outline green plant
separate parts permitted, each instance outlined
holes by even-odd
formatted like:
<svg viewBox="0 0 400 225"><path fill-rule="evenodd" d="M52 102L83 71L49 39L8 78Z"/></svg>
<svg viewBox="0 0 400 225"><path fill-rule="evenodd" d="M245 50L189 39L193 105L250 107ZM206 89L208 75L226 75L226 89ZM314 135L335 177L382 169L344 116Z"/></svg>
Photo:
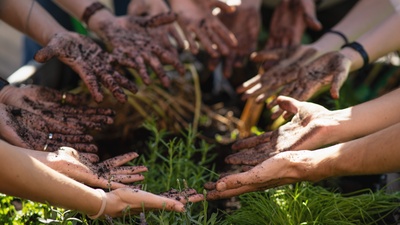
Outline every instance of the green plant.
<svg viewBox="0 0 400 225"><path fill-rule="evenodd" d="M21 225L51 224L54 225L69 225L80 224L83 222L78 218L78 213L70 210L66 210L59 208L53 207L47 204L43 204L30 201L0 194L0 224ZM21 210L16 208L17 205L21 207Z"/></svg>
<svg viewBox="0 0 400 225"><path fill-rule="evenodd" d="M355 193L343 195L342 194L329 191L319 186L314 186L307 182L303 182L297 184L255 193L250 193L240 196L240 200L242 207L226 217L226 219L222 224L238 224L242 225L247 224L255 225L260 224L269 224L278 225L282 224L289 225L295 225L318 224L322 225L339 224L345 225L358 224L378 224L378 222L383 222L384 218L399 207L400 197L400 193L392 194L388 194L383 191L373 192L369 190L361 190Z"/></svg>
<svg viewBox="0 0 400 225"><path fill-rule="evenodd" d="M212 150L212 146L203 140L198 140L196 131L190 127L186 132L182 132L180 137L176 137L170 138L168 133L164 130L158 130L155 122L145 122L144 127L152 133L152 136L148 142L146 151L135 164L142 164L147 166L150 170L144 175L148 178L143 182L143 189L155 193L159 193L164 192L173 188L180 190L187 187L193 188L202 194L203 190L203 184L209 181L217 179L217 175L214 171L214 160L216 155ZM185 213L168 212L163 210L145 213L146 221L150 224L163 224L167 225L178 224L196 224L211 225L216 224L218 215L217 213L213 213L209 217L208 206L208 202L203 201L202 205L198 203L194 204L188 203ZM137 224L134 222L139 220L138 216L130 216L128 215L124 218L113 220L115 224Z"/></svg>

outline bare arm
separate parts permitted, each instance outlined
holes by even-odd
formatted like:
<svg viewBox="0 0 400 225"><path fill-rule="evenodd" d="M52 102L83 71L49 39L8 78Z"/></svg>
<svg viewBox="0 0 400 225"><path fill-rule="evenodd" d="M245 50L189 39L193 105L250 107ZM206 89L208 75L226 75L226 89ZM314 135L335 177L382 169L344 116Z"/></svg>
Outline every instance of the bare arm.
<svg viewBox="0 0 400 225"><path fill-rule="evenodd" d="M400 171L400 152L398 146L400 146L400 139L397 137L400 132L400 122L389 127L359 139L329 147L318 151L320 159L316 167L316 171L323 171L319 178L322 179L328 177L339 176L358 175L377 174Z"/></svg>
<svg viewBox="0 0 400 225"><path fill-rule="evenodd" d="M211 189L206 196L210 200L222 198L226 198L242 194L248 192L263 190L274 187L294 183L300 181L318 181L329 177L355 175L377 174L400 171L400 152L398 148L400 141L398 137L400 130L400 122L394 125L372 134L356 140L315 151L290 151L280 153L264 161L260 164L246 172L227 176L214 183L205 185L207 189Z"/></svg>
<svg viewBox="0 0 400 225"><path fill-rule="evenodd" d="M400 30L398 29L400 22L400 10L393 15L388 18L382 23L377 27L359 38L357 40L365 49L369 56L370 62L372 62L381 57L392 51L400 49L400 39L396 38L400 36ZM362 64L362 59L358 53L353 50L348 48L345 48L340 52L352 60L352 65L351 70L355 70L361 68Z"/></svg>
<svg viewBox="0 0 400 225"><path fill-rule="evenodd" d="M395 12L395 10L390 0L379 1L371 0L362 0L357 3L345 17L337 24L331 30L339 31L343 33L347 38L350 42L355 40L365 33L372 29L386 19ZM344 44L345 44L342 38L336 34L330 33L329 32L325 34L318 40L310 45L318 49L337 50Z"/></svg>
<svg viewBox="0 0 400 225"><path fill-rule="evenodd" d="M0 141L0 176L3 182L0 183L0 189L2 193L29 199L34 201L47 202L54 205L71 209L76 209L91 215L96 214L101 204L101 196L96 191L61 174L51 169L32 157L25 154L23 149L16 147L10 145L4 141Z"/></svg>
<svg viewBox="0 0 400 225"><path fill-rule="evenodd" d="M0 18L13 27L18 30L26 34L32 38L40 44L40 45L45 46L49 42L51 37L55 34L59 32L65 32L66 30L55 21L38 3L34 1L18 0L4 0L0 2Z"/></svg>
<svg viewBox="0 0 400 225"><path fill-rule="evenodd" d="M376 99L363 103L359 105L341 110L333 111L333 117L338 118L338 125L331 128L328 132L331 138L334 137L331 143L336 142L342 142L370 134L383 129L400 122L399 111L400 113L400 89L397 89Z"/></svg>
<svg viewBox="0 0 400 225"><path fill-rule="evenodd" d="M163 209L180 212L184 211L184 203L187 201L197 202L202 200L203 196L198 194L193 190L184 190L183 193L178 193L170 198L157 195L136 189L128 188L120 188L107 193L103 198L101 193L63 175L51 169L33 157L25 153L26 149L18 148L0 140L0 180L0 192L3 193L45 203L49 203L53 205L70 209L74 209L90 215L97 215L104 200L106 204L105 209L101 216L108 215L112 217L121 216L124 209L129 208L131 213L139 213L143 211L143 208L148 210L157 209ZM173 199L178 196L181 202Z"/></svg>

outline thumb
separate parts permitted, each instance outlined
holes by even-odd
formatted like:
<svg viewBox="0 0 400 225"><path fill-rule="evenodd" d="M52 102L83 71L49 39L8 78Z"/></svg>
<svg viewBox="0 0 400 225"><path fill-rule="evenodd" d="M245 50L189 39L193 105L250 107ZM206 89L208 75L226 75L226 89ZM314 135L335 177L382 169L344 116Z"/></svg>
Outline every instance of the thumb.
<svg viewBox="0 0 400 225"><path fill-rule="evenodd" d="M347 78L348 72L348 70L346 69L344 70L343 70L339 73L333 76L333 78L330 91L331 96L335 99L339 99L339 92L341 87Z"/></svg>
<svg viewBox="0 0 400 225"><path fill-rule="evenodd" d="M34 56L35 61L42 63L44 63L48 61L54 57L58 56L58 53L52 48L54 47L49 46L45 46L45 47L36 52L36 54Z"/></svg>
<svg viewBox="0 0 400 225"><path fill-rule="evenodd" d="M280 108L285 111L289 112L293 114L295 114L298 112L301 102L293 98L285 96L280 96L277 98L277 102Z"/></svg>

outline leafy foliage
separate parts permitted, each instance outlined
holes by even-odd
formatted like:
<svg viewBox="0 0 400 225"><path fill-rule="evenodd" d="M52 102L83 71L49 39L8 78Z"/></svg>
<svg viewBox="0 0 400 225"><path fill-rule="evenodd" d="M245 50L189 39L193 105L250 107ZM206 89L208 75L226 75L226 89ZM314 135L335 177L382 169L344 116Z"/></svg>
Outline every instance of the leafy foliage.
<svg viewBox="0 0 400 225"><path fill-rule="evenodd" d="M240 200L242 207L227 217L223 224L258 225L256 224L293 225L319 224L323 225L338 224L344 225L367 224L374 224L383 223L384 218L399 207L400 201L400 193L392 194L387 194L383 191L373 192L369 190L361 190L356 193L342 195L342 194L329 191L319 186L313 186L309 183L304 182L293 185L290 185L279 188L272 189L262 192L250 193L240 196Z"/></svg>

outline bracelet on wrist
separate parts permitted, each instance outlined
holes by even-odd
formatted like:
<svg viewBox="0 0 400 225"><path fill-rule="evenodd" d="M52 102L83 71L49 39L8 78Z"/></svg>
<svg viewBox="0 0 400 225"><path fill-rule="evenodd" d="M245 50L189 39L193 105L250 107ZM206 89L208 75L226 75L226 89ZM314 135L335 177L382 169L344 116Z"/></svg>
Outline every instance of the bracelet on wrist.
<svg viewBox="0 0 400 225"><path fill-rule="evenodd" d="M326 33L331 33L335 34L339 36L343 39L344 43L344 45L348 45L349 43L348 39L342 32L335 30L327 30Z"/></svg>
<svg viewBox="0 0 400 225"><path fill-rule="evenodd" d="M365 70L369 63L369 57L363 46L359 43L357 42L354 42L347 44L342 47L342 48L349 47L353 49L358 52L361 56L363 60L363 67L362 65L361 70Z"/></svg>
<svg viewBox="0 0 400 225"><path fill-rule="evenodd" d="M100 189L96 189L96 191L98 191L101 195L102 199L102 203L99 211L96 215L90 216L89 215L87 216L91 219L96 219L103 215L106 205L106 192L105 194L104 190Z"/></svg>
<svg viewBox="0 0 400 225"><path fill-rule="evenodd" d="M88 24L88 22L91 17L97 12L103 9L106 9L106 6L99 2L94 2L85 9L81 19L87 26Z"/></svg>
<svg viewBox="0 0 400 225"><path fill-rule="evenodd" d="M1 77L0 78L0 91L6 86L10 84L8 81Z"/></svg>

